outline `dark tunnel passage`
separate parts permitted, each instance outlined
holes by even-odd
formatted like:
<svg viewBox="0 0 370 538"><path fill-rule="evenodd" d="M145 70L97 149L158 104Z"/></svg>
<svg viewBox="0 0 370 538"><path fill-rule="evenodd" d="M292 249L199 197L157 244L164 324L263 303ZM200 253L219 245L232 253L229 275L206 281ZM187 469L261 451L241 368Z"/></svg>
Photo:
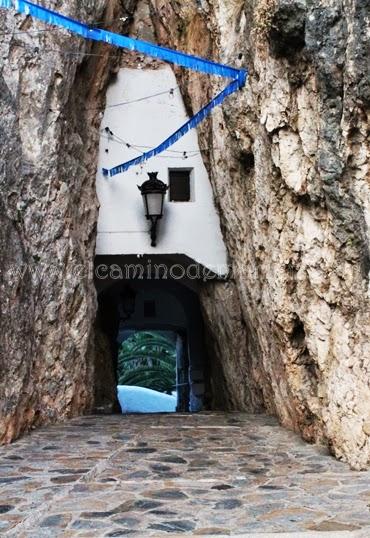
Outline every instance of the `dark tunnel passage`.
<svg viewBox="0 0 370 538"><path fill-rule="evenodd" d="M182 412L197 412L208 408L210 399L207 377L208 361L204 333L204 325L198 295L199 280L179 270L189 266L189 261L182 256L165 257L152 255L150 260L144 257L139 259L135 256L97 256L95 265L96 285L98 296L98 308L96 334L95 394L95 407L98 412L122 412L117 396L117 386L120 387L120 370L123 346L131 339L149 336L173 343L175 360L172 393L166 392L176 398L176 404L173 411ZM137 366L138 361L143 360L142 355L137 361L134 356L128 360L130 367ZM164 377L164 373L157 368L157 381ZM131 375L130 379L137 380L137 376ZM145 370L140 362L140 371ZM141 350L147 349L143 344ZM147 385L136 383L142 387ZM138 411L134 404L134 411Z"/></svg>

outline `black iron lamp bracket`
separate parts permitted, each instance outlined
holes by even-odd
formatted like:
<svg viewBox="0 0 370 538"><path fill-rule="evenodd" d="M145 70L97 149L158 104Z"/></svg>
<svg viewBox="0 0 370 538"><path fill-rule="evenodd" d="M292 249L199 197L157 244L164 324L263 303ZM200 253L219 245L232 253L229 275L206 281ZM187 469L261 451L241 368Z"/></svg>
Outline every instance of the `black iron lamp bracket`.
<svg viewBox="0 0 370 538"><path fill-rule="evenodd" d="M157 243L157 229L158 217L152 217L150 218L151 222L150 234L151 240L151 245L152 247L156 247Z"/></svg>

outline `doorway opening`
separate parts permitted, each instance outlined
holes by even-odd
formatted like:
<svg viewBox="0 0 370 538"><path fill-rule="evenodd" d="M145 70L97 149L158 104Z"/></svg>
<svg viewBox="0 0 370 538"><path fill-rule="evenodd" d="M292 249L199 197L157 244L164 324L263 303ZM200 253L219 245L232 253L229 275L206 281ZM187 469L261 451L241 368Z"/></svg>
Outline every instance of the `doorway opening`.
<svg viewBox="0 0 370 538"><path fill-rule="evenodd" d="M122 413L162 413L185 412L189 410L188 362L184 348L183 335L174 331L142 330L138 331L126 329L120 335L121 342L118 350L117 371L117 394Z"/></svg>
<svg viewBox="0 0 370 538"><path fill-rule="evenodd" d="M95 408L97 412L140 413L173 412L197 412L206 409L206 395L205 370L207 365L203 323L199 299L199 283L196 279L185 276L178 279L178 274L167 269L190 263L177 255L170 258L162 255L147 259L128 256L98 256L96 260L96 285L98 293L98 314L96 331L95 388ZM161 266L160 276L154 270Z"/></svg>

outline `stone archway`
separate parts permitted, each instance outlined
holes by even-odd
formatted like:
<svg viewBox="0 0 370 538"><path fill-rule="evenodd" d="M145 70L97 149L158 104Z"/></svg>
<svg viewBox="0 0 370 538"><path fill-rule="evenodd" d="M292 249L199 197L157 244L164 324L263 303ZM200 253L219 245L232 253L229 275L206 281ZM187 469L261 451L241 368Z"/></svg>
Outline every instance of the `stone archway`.
<svg viewBox="0 0 370 538"><path fill-rule="evenodd" d="M178 334L178 357L184 357L178 364L179 385L184 386L188 384L188 393L182 395L182 401L189 400L188 411L196 412L204 408L206 404L205 372L207 365L203 321L198 294L198 282L188 277L177 279L174 274L159 275L155 273L155 268L160 264L163 269L172 267L170 261L160 256L156 257L156 264L152 263L149 274L147 270L149 261L144 259L140 265L145 266L145 273L135 275L127 273L127 269L134 267L130 256L106 256L96 258L96 284L98 295L98 314L97 318L95 372L94 376L95 408L100 411L109 412L118 410L116 397L118 348L122 339L122 333L126 330L169 330ZM173 256L172 261L180 265L184 260ZM108 268L103 272L102 267Z"/></svg>

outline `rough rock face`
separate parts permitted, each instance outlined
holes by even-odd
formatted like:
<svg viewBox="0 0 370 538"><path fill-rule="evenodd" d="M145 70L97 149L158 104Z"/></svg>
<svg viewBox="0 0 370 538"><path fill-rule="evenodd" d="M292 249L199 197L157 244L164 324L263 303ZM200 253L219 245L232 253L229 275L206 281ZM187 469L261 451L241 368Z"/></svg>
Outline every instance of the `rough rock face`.
<svg viewBox="0 0 370 538"><path fill-rule="evenodd" d="M201 294L213 362L211 369L215 405L223 408L276 413L283 425L302 432L304 439L328 443L334 454L357 468L365 467L370 451L370 333L368 229L370 204L367 125L370 97L366 57L366 19L370 0L187 0L148 0L158 42L251 70L247 88L231 98L200 128L200 136L230 257L231 280L206 286ZM104 407L111 396L97 381L104 368L105 343L99 336L93 337L96 306L92 277L97 211L95 192L96 155L99 141L99 109L112 68L119 62L109 46L88 43L63 31L26 34L17 32L45 29L42 24L3 10L0 15L0 31L13 32L1 37L0 84L1 115L0 180L1 315L0 326L0 441L10 441L28 427L90 410L96 397ZM47 5L86 21L106 21L105 27L126 32L136 6L136 0L52 1ZM178 69L188 108L197 109L222 86L219 80ZM135 21L142 37L146 30L147 11L142 0ZM65 54L69 50L93 53L91 57ZM130 17L124 25L117 19L121 15Z"/></svg>
<svg viewBox="0 0 370 538"><path fill-rule="evenodd" d="M92 408L94 365L92 358L92 334L96 308L92 272L97 214L95 191L96 156L99 139L99 111L113 60L109 57L111 49L103 45L93 45L62 30L45 31L45 25L11 11L1 10L0 17L1 38L0 83L1 116L0 121L1 145L0 183L1 193L0 231L1 269L0 373L0 441L9 441L31 426L79 413ZM87 21L104 21L114 29L123 29L118 16L126 13L118 2L102 0L49 1L48 5L68 15ZM124 2L129 15L136 3ZM86 57L78 51L95 54ZM31 33L41 29L42 33Z"/></svg>
<svg viewBox="0 0 370 538"><path fill-rule="evenodd" d="M181 49L250 69L248 85L239 95L230 99L201 129L202 147L215 149L204 152L230 256L232 279L227 285L220 283L205 289L202 300L216 359L215 370L226 385L221 406L257 410L264 406L267 411L276 414L284 425L301 432L306 441L326 441L334 454L357 468L365 467L370 451L370 372L369 237L368 233L370 200L367 135L370 90L366 46L369 2L360 0L275 0L207 0L185 2L151 0L159 41ZM214 93L219 86L193 74L180 77L191 107L196 110L202 102L205 88Z"/></svg>

